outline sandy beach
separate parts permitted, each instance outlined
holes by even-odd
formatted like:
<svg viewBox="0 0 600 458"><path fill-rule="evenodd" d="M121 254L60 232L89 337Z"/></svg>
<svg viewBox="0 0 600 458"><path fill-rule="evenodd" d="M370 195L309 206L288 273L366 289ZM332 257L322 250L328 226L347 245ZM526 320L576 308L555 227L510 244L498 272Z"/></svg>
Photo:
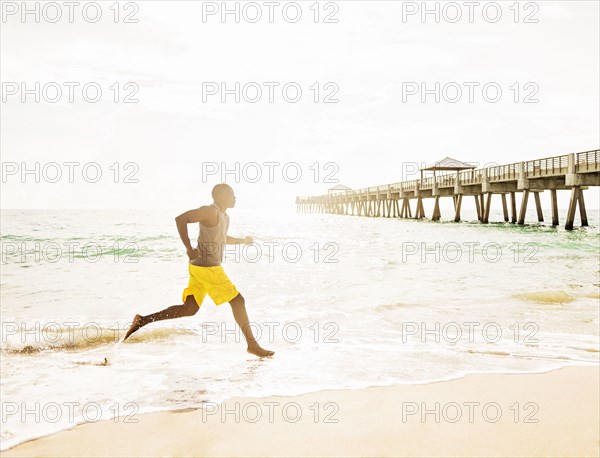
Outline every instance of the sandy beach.
<svg viewBox="0 0 600 458"><path fill-rule="evenodd" d="M598 411L600 371L597 367L568 367L543 374L490 374L470 375L457 380L419 385L401 385L354 390L336 390L311 393L295 397L237 398L199 410L155 413L135 416L137 423L112 420L80 425L72 429L23 444L3 453L5 457L44 456L175 456L179 457L264 456L520 456L598 456L600 452Z"/></svg>

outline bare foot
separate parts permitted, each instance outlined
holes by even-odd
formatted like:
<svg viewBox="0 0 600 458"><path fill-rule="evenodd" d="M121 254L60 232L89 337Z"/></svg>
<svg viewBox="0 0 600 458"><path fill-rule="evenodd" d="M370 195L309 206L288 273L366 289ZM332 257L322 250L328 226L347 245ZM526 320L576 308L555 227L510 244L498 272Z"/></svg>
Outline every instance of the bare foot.
<svg viewBox="0 0 600 458"><path fill-rule="evenodd" d="M124 341L132 334L142 327L142 316L138 314L136 314L129 329L126 334L123 340Z"/></svg>
<svg viewBox="0 0 600 458"><path fill-rule="evenodd" d="M273 355L274 355L274 351L271 351L264 349L257 344L248 347L247 351L250 353L260 357L269 357Z"/></svg>

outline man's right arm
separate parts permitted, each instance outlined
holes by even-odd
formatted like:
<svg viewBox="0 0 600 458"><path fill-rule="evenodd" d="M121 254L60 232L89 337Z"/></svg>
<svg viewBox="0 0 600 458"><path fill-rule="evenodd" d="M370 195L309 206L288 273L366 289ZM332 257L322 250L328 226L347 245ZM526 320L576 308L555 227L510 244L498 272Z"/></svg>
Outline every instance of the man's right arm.
<svg viewBox="0 0 600 458"><path fill-rule="evenodd" d="M197 209L190 210L176 217L175 220L180 237L187 251L189 258L193 259L191 252L198 252L192 246L189 238L187 226L188 224L202 222L209 222L216 216L214 207L204 206Z"/></svg>

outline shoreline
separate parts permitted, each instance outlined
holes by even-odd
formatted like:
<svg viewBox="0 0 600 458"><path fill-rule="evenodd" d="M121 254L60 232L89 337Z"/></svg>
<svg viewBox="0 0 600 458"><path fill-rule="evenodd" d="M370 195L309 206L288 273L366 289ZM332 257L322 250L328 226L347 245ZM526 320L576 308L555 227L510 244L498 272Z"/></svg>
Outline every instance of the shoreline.
<svg viewBox="0 0 600 458"><path fill-rule="evenodd" d="M592 364L572 365L537 373L475 373L444 381L311 392L295 396L243 397L233 398L221 403L206 403L205 407L159 411L136 415L137 424L110 419L83 424L22 443L2 452L3 456L297 456L480 456L483 450L489 450L491 456L598 456L600 450L598 410L599 406L600 367ZM89 447L90 443L102 443L101 447ZM218 440L226 436L235 441ZM337 436L345 440L332 442Z"/></svg>
<svg viewBox="0 0 600 458"><path fill-rule="evenodd" d="M376 388L384 388L408 386L422 386L441 383L451 382L475 375L525 375L544 374L570 367L592 368L597 367L600 371L600 362L579 360L566 363L561 363L551 367L542 369L525 372L521 371L499 371L485 372L477 371L461 372L457 374L437 379L431 379L423 381L397 382L385 385L378 385L366 384L364 386L337 388L325 388L289 394L272 394L261 396L228 397L219 401L208 401L208 403L214 403L222 404L233 399L253 399L258 400L272 398L293 398L306 395L315 395L319 393L331 391L358 391ZM117 421L126 415L115 416L104 418L94 422L81 421L57 430L35 437L29 438L7 448L0 448L0 453L4 453L15 448L28 443L70 430L79 426L87 424L94 424L109 421ZM153 408L135 413L139 416L152 414L189 412L201 410L204 407L196 406L191 407L171 408Z"/></svg>

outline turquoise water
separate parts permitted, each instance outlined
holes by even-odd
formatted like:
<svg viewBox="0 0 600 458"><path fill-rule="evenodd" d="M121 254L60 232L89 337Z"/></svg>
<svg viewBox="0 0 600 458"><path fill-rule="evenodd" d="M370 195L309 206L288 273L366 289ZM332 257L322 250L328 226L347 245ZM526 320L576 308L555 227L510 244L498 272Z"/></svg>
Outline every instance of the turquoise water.
<svg viewBox="0 0 600 458"><path fill-rule="evenodd" d="M277 351L273 359L261 360L247 354L227 303L216 307L208 297L196 316L151 324L123 343L118 343L135 313L148 314L180 302L182 290L187 284L187 259L175 227L173 211L146 211L2 210L1 357L3 414L2 449L91 418L86 406L99 406L99 417L191 407L236 396L288 395L323 389L424 382L453 378L474 372L522 372L543 371L570 364L599 364L599 212L589 212L590 226L569 232L543 224L520 226L501 223L481 225L467 212L463 223L420 221L328 215L302 215L292 211L249 213L234 208L231 213L231 236L253 235L256 246L228 251L224 269L246 298L248 312L262 346ZM20 415L22 409L49 402L74 404L73 416L61 415L53 422L47 411L38 418ZM491 221L501 221L501 214L492 212ZM190 238L195 239L197 229L190 225ZM535 209L527 218L535 221Z"/></svg>

